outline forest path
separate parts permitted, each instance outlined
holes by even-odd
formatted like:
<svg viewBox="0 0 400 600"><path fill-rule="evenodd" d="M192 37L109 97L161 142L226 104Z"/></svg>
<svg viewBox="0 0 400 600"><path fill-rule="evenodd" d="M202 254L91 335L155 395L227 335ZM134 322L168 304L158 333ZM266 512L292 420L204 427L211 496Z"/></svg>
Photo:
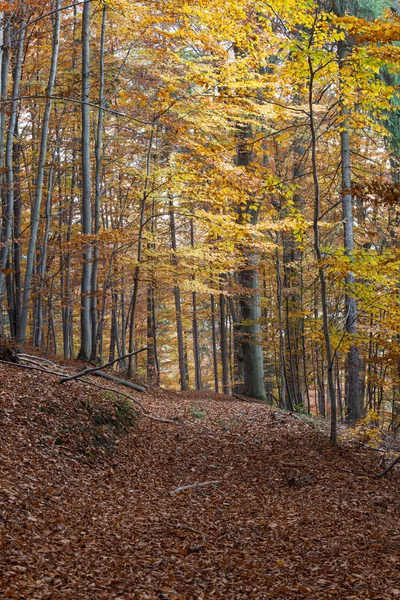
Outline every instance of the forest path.
<svg viewBox="0 0 400 600"><path fill-rule="evenodd" d="M141 400L154 415L179 418L177 426L141 419L124 433L104 421L112 409L112 398L73 383L58 387L54 377L0 365L0 448L0 598L68 600L195 599L350 598L390 599L400 595L400 503L398 492L400 473L396 467L384 481L359 475L379 472L378 458L371 452L351 449L333 450L324 434L305 421L255 403L249 403L212 393L158 391L139 395ZM184 491L171 496L170 492L179 486L217 480L222 484Z"/></svg>

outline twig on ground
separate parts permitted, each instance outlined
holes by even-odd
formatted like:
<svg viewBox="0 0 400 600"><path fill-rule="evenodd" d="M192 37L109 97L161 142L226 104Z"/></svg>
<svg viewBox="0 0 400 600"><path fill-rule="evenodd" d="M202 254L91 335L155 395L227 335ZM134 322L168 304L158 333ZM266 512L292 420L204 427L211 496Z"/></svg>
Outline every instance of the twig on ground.
<svg viewBox="0 0 400 600"><path fill-rule="evenodd" d="M59 384L62 384L68 381L72 381L90 373L94 373L101 370L106 368L128 357L133 356L146 350L147 350L147 347L143 347L143 348L127 354L120 356L113 360L103 365L86 369L71 376L64 377L63 379L59 381Z"/></svg>
<svg viewBox="0 0 400 600"><path fill-rule="evenodd" d="M376 477L377 476L361 472L353 472L352 470L344 468L337 468L337 470L339 470L343 472L348 473L356 477L369 478L375 479Z"/></svg>
<svg viewBox="0 0 400 600"><path fill-rule="evenodd" d="M157 417L148 413L144 413L144 417L145 416L150 420L157 421L163 423L178 425L180 424L177 420L164 418L162 417Z"/></svg>
<svg viewBox="0 0 400 600"><path fill-rule="evenodd" d="M221 485L221 481L207 481L205 482L192 484L175 488L175 489L169 492L170 496L174 496L174 495L186 490L195 489L197 490L203 487L211 485L216 486L217 486Z"/></svg>
<svg viewBox="0 0 400 600"><path fill-rule="evenodd" d="M166 524L171 527L179 530L183 530L192 532L201 536L204 543L206 543L206 537L203 532L189 526L177 523L169 522L169 520Z"/></svg>

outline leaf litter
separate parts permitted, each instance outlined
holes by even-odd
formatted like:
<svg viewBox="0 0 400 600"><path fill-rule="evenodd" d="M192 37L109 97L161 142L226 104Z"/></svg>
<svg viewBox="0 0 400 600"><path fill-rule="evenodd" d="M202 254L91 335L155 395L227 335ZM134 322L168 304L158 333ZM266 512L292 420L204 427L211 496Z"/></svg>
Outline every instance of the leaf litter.
<svg viewBox="0 0 400 600"><path fill-rule="evenodd" d="M209 392L148 391L139 397L150 413L173 420L177 425L148 421L119 403L118 396L71 382L60 387L55 376L0 365L0 597L33 600L178 600L220 598L236 600L286 598L390 599L400 596L400 473L397 467L381 481L358 475L379 473L378 457L368 449L349 447L331 448L326 434L311 423L261 405ZM171 495L174 489L218 481L219 485L199 485ZM63 369L77 368L77 361L63 361Z"/></svg>

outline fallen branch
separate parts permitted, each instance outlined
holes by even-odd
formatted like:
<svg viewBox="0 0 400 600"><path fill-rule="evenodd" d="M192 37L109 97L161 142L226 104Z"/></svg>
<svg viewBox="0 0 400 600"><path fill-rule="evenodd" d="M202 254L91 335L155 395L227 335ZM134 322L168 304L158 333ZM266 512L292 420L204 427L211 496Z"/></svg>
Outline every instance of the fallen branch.
<svg viewBox="0 0 400 600"><path fill-rule="evenodd" d="M20 358L23 363L26 363L35 365L41 368L42 369L47 369L50 367L47 367L39 361L34 359L33 357L28 357L25 355L23 356L19 355ZM52 366L56 367L56 365L54 363Z"/></svg>
<svg viewBox="0 0 400 600"><path fill-rule="evenodd" d="M20 358L27 359L32 359L36 361L43 362L49 364L54 367L57 367L57 365L53 362L48 359L34 355L31 355L23 353L18 353L18 355Z"/></svg>
<svg viewBox="0 0 400 600"><path fill-rule="evenodd" d="M147 390L142 386L140 386L124 379L119 378L113 375L112 375L98 371L99 372L93 372L92 375L94 376L101 377L119 384L139 392L144 392Z"/></svg>
<svg viewBox="0 0 400 600"><path fill-rule="evenodd" d="M5 365L12 366L24 369L32 370L36 370L41 372L50 374L54 375L58 377L62 377L66 375L65 374L46 369L40 366L26 365L25 365L21 363L14 363L2 360L0 360L0 363Z"/></svg>
<svg viewBox="0 0 400 600"><path fill-rule="evenodd" d="M181 530L192 532L201 536L204 543L206 543L206 537L203 532L200 531L189 526L183 525L178 523L168 522L167 521L167 525L171 527L176 529Z"/></svg>
<svg viewBox="0 0 400 600"><path fill-rule="evenodd" d="M59 384L63 384L63 383L77 379L85 375L99 371L108 367L128 357L133 356L146 350L147 350L147 347L143 347L143 348L127 354L120 356L113 360L103 365L86 369L82 371L71 376L64 377L63 379L59 381Z"/></svg>
<svg viewBox="0 0 400 600"><path fill-rule="evenodd" d="M216 486L217 486L221 485L221 481L207 481L205 482L199 483L178 487L173 490L169 492L170 496L174 496L174 495L186 490L195 489L197 490L203 487L211 485Z"/></svg>
<svg viewBox="0 0 400 600"><path fill-rule="evenodd" d="M144 413L144 416L150 420L157 421L163 423L178 425L180 424L177 420L164 418L162 417L157 417L148 413Z"/></svg>
<svg viewBox="0 0 400 600"><path fill-rule="evenodd" d="M399 461L400 463L400 455L392 461L383 471L375 476L377 478L383 478Z"/></svg>
<svg viewBox="0 0 400 600"><path fill-rule="evenodd" d="M375 479L376 477L376 475L372 475L367 473L359 472L355 472L349 469L343 468L339 468L339 467L335 469L343 472L348 473L356 477L369 478Z"/></svg>

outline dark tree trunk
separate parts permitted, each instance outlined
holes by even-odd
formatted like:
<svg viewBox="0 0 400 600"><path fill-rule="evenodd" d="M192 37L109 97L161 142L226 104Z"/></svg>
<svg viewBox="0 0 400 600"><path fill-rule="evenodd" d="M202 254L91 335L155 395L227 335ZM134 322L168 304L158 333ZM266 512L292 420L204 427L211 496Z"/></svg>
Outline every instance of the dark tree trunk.
<svg viewBox="0 0 400 600"><path fill-rule="evenodd" d="M176 318L176 323L178 347L178 358L181 390L188 390L186 352L182 319L181 307L180 289L176 279L175 281L174 288L174 294ZM176 269L178 263L177 250L175 217L173 201L170 199L169 204L170 228L172 256L172 262Z"/></svg>
<svg viewBox="0 0 400 600"><path fill-rule="evenodd" d="M214 386L215 392L219 392L218 364L217 345L216 320L215 301L214 296L212 293L210 297L211 301L211 315L212 337L213 359L214 382Z"/></svg>

